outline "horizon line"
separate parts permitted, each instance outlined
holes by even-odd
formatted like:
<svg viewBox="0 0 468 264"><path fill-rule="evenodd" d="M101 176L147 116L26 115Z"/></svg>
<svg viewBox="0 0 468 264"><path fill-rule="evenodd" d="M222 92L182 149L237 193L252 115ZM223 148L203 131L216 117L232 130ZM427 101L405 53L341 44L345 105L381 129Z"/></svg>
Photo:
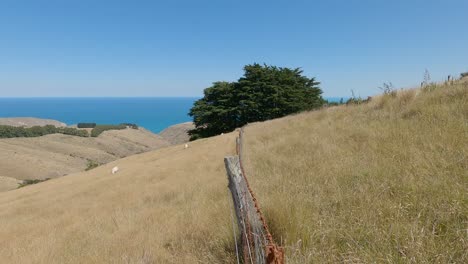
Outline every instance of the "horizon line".
<svg viewBox="0 0 468 264"><path fill-rule="evenodd" d="M203 98L199 96L4 96L0 96L0 99L80 99L85 98L83 99L90 98L113 98L117 99L122 98L134 98L138 99L147 98Z"/></svg>
<svg viewBox="0 0 468 264"><path fill-rule="evenodd" d="M0 99L106 99L125 99L129 98L140 99L144 99L165 98L169 99L174 98L191 98L189 99L198 98L203 98L203 96L4 96L6 97L0 96ZM321 96L324 98L350 98L350 96Z"/></svg>

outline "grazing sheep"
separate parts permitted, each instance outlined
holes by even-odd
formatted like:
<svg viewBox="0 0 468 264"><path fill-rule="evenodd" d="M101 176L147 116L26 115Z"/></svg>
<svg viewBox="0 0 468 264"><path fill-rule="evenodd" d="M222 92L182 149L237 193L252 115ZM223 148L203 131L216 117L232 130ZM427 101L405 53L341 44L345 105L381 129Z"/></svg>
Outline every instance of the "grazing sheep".
<svg viewBox="0 0 468 264"><path fill-rule="evenodd" d="M119 168L116 166L112 168L112 174L116 174L118 172Z"/></svg>
<svg viewBox="0 0 468 264"><path fill-rule="evenodd" d="M190 146L188 144L185 144L184 149L186 149Z"/></svg>

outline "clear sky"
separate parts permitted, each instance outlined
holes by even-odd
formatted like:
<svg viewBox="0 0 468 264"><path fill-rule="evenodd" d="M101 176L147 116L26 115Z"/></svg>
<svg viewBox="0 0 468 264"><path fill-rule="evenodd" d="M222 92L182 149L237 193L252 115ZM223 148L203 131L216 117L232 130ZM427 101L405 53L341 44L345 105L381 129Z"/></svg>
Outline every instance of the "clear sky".
<svg viewBox="0 0 468 264"><path fill-rule="evenodd" d="M325 96L351 96L351 88L358 95L365 96L379 93L378 86L390 80L397 88L417 85L422 81L424 70L428 69L434 81L468 70L468 1L355 0L299 1L214 0L210 1L197 0L185 1L54 0L0 0L0 97L71 96L201 96L203 89L220 80L235 81L243 74L242 66L256 62L288 67L301 67L308 77L317 77Z"/></svg>

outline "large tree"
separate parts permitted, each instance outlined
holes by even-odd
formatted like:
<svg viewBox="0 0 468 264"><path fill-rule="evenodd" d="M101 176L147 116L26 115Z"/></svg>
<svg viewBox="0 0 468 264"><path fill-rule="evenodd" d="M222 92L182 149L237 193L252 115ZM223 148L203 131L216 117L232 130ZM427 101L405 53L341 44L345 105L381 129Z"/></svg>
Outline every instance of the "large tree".
<svg viewBox="0 0 468 264"><path fill-rule="evenodd" d="M196 102L188 114L193 117L196 128L190 131L191 139L213 136L225 132L229 132L250 122L262 121L316 108L322 105L324 101L321 96L322 92L314 78L309 78L302 75L302 70L298 68L293 69L257 64L244 66L244 75L236 82L215 82L211 87L204 89L204 97Z"/></svg>

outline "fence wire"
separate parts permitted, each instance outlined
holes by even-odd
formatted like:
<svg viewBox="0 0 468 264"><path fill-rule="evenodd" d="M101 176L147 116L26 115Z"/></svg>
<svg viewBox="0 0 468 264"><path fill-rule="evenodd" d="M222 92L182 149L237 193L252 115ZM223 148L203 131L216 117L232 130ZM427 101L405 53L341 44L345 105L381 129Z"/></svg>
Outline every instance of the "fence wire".
<svg viewBox="0 0 468 264"><path fill-rule="evenodd" d="M243 139L244 132L242 128L239 132L239 136L236 141L237 156L225 157L225 163L229 181L229 186L232 196L241 237L241 246L244 263L262 263L284 264L284 250L275 244L257 200L248 182L242 162Z"/></svg>

